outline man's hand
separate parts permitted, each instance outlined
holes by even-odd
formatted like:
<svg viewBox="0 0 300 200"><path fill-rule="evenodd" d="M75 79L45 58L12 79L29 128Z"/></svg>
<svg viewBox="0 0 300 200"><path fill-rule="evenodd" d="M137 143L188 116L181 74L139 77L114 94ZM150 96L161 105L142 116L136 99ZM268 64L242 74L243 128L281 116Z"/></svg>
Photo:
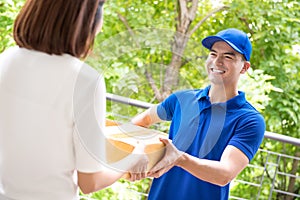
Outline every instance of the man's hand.
<svg viewBox="0 0 300 200"><path fill-rule="evenodd" d="M165 155L164 156L150 171L147 175L148 176L154 177L157 178L159 177L171 169L171 168L177 164L184 152L180 151L172 144L171 140L167 139L160 138L160 141L164 143L166 147Z"/></svg>

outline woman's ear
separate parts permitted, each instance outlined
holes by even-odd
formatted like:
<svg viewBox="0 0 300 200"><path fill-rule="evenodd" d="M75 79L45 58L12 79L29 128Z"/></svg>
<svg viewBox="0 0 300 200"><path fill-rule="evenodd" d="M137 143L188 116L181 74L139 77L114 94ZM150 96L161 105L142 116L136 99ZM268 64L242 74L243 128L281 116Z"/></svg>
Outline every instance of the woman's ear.
<svg viewBox="0 0 300 200"><path fill-rule="evenodd" d="M244 61L244 65L243 68L242 68L240 73L243 74L247 72L251 65L250 62L246 61Z"/></svg>

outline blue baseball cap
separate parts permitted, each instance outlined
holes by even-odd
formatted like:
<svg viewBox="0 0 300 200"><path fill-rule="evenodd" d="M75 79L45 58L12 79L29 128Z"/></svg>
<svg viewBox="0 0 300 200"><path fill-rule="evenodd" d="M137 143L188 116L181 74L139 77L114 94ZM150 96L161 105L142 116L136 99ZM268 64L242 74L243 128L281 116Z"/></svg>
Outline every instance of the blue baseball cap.
<svg viewBox="0 0 300 200"><path fill-rule="evenodd" d="M252 50L252 46L250 41L246 33L237 29L231 28L218 32L215 36L209 36L203 39L202 41L202 45L208 49L211 50L212 47L215 42L222 41L226 42L229 45L236 51L243 55L247 61L250 61L250 58Z"/></svg>

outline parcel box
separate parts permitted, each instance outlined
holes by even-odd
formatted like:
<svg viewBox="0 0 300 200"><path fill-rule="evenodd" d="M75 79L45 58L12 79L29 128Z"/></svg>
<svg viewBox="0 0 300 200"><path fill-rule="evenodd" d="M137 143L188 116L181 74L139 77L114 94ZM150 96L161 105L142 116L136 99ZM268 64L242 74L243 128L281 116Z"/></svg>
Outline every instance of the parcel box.
<svg viewBox="0 0 300 200"><path fill-rule="evenodd" d="M106 123L105 135L106 137L106 159L108 164L116 162L122 159L130 154L134 149L137 144L141 142L145 145L144 153L148 156L149 160L148 167L147 165L147 170L150 170L164 155L165 151L165 147L163 143L158 138L168 138L168 135L166 133L156 130L142 127L131 124L125 124L115 123L109 120Z"/></svg>

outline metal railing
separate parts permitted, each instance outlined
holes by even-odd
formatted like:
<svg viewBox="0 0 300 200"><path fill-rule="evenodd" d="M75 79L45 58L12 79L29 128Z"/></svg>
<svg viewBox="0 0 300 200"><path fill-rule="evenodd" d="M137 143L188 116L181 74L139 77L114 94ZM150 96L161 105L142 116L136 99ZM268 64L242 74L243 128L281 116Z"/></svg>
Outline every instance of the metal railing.
<svg viewBox="0 0 300 200"><path fill-rule="evenodd" d="M231 194L230 199L236 199L240 200L249 199L269 199L267 200L280 199L285 200L300 199L300 150L300 139L271 132L265 132L265 139L275 142L278 142L282 145L291 145L296 148L295 155L288 155L288 153L282 153L271 151L266 148L260 148L253 159L243 171L231 184ZM120 96L113 94L107 93L107 100L113 102L144 109L149 108L152 104ZM247 191L239 191L241 185L246 186L250 189ZM131 116L120 116L119 117L128 120ZM147 196L147 194L141 194L141 196ZM252 180L248 179L252 176ZM247 193L248 191L252 191L251 193Z"/></svg>

